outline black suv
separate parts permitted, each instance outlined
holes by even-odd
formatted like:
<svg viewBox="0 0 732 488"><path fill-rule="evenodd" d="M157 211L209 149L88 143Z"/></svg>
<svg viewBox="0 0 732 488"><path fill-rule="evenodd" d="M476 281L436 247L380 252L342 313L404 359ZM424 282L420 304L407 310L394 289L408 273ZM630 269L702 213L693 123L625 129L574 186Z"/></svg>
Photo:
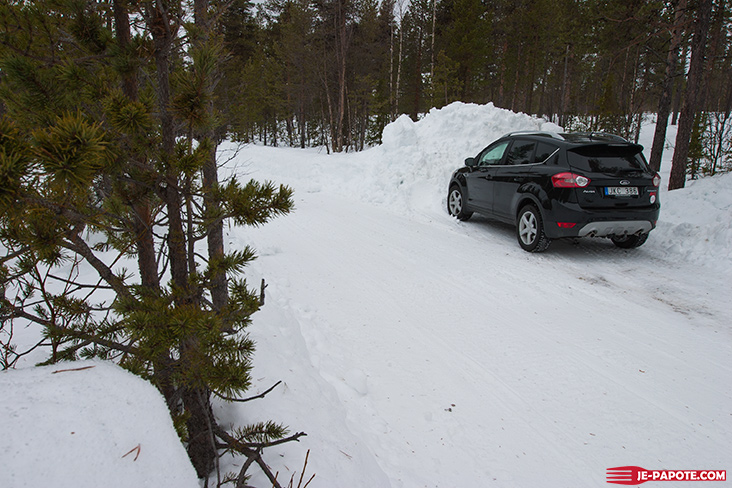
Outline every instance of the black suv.
<svg viewBox="0 0 732 488"><path fill-rule="evenodd" d="M617 136L603 133L514 132L504 136L480 152L476 157L465 159L465 166L455 171L450 181L447 202L448 213L461 220L468 220L474 211L497 220L516 225L519 245L526 251L539 252L546 249L552 239L589 236L608 237L619 248L633 248L642 245L657 222L660 207L659 200L660 176L650 169L642 153L643 147Z"/></svg>

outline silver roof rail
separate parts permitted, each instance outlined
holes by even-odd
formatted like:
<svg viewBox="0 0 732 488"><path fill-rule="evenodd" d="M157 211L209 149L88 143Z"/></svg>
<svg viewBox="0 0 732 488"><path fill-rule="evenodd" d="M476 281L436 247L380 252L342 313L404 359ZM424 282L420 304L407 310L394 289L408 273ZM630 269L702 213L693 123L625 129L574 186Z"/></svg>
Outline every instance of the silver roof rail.
<svg viewBox="0 0 732 488"><path fill-rule="evenodd" d="M536 135L545 136L560 140L566 140L559 134L554 132L546 131L514 131L504 135L503 137L506 137L518 135Z"/></svg>
<svg viewBox="0 0 732 488"><path fill-rule="evenodd" d="M565 140L571 141L580 138L585 138L591 141L600 141L620 143L629 143L629 141L621 136L615 134L599 131L588 131L584 132L573 132L562 134L565 136Z"/></svg>

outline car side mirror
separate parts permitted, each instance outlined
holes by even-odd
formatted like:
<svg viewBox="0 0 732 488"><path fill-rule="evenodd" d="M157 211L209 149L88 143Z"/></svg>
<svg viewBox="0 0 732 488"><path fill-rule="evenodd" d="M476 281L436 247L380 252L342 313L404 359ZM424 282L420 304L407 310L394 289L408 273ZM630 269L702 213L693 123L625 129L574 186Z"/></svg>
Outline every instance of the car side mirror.
<svg viewBox="0 0 732 488"><path fill-rule="evenodd" d="M465 159L465 165L469 167L473 167L476 166L476 159L472 157L470 157Z"/></svg>

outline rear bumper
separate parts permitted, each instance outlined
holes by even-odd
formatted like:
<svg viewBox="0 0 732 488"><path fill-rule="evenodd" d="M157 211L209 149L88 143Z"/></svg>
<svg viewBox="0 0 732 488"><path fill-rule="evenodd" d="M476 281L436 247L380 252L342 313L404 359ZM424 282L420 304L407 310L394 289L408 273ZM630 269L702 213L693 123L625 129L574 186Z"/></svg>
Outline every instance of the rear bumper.
<svg viewBox="0 0 732 488"><path fill-rule="evenodd" d="M577 204L561 204L550 210L545 209L544 222L545 232L548 238L579 237L594 236L598 237L619 236L647 233L654 229L660 212L660 205L656 205L639 209L594 209L590 211L582 209ZM567 228L567 223L575 225Z"/></svg>
<svg viewBox="0 0 732 488"><path fill-rule="evenodd" d="M582 237L590 236L595 237L620 236L647 233L653 229L653 223L649 221L639 220L630 220L626 221L601 221L588 223L579 229L577 236Z"/></svg>

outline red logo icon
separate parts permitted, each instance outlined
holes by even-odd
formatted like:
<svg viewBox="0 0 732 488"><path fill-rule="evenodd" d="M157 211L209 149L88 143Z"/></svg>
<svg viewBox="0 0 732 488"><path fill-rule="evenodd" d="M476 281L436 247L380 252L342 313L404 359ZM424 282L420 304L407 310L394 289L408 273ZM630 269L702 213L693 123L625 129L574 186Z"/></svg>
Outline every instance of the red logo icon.
<svg viewBox="0 0 732 488"><path fill-rule="evenodd" d="M649 470L636 466L622 466L622 467L607 468L607 483L623 485L638 485L647 481L726 481L726 470Z"/></svg>

